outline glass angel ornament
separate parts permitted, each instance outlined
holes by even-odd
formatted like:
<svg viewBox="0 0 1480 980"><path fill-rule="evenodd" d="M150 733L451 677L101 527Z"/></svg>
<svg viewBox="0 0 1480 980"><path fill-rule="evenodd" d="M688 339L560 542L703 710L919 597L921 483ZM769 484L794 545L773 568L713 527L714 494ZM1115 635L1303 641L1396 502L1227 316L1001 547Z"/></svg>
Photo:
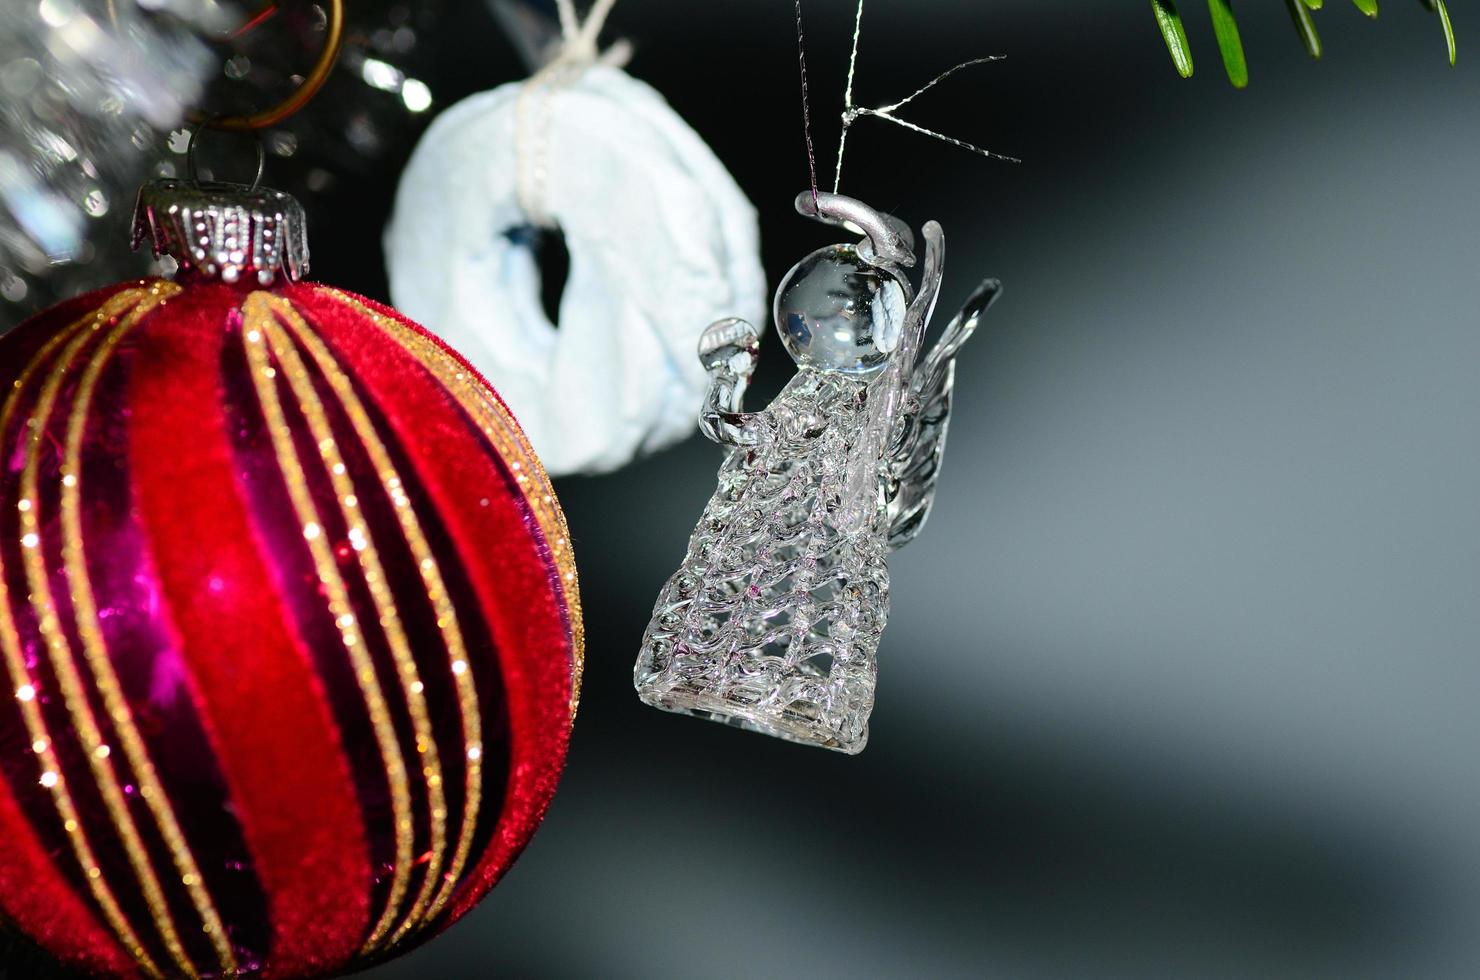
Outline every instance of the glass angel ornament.
<svg viewBox="0 0 1480 980"><path fill-rule="evenodd" d="M784 345L799 371L770 405L760 412L741 411L742 397L757 360L759 332L741 319L720 320L702 334L698 355L711 380L699 427L708 437L730 449L719 473L719 484L691 538L683 564L661 590L635 669L635 687L645 703L852 755L864 749L874 697L878 647L888 614L888 553L915 538L932 504L947 430L956 354L1001 288L996 280L983 281L928 355L920 357L922 336L933 309L942 273L943 233L936 221L924 224L925 258L918 294L903 273L914 264L913 237L906 226L849 197L808 191L796 198L800 214L864 232L862 242L822 247L792 268L775 296L774 319Z"/></svg>

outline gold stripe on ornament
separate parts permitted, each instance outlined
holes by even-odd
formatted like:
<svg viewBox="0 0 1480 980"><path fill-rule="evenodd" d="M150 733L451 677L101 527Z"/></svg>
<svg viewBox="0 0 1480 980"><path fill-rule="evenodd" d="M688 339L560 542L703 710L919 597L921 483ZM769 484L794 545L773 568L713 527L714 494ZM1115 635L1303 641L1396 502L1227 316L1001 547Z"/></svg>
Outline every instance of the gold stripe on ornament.
<svg viewBox="0 0 1480 980"><path fill-rule="evenodd" d="M441 890L428 909L425 901L437 879L430 870L416 906L390 940L397 942L418 925L432 921L441 912L462 875L471 850L482 799L482 721L476 685L469 667L467 647L453 603L432 549L409 498L405 495L402 479L352 383L322 339L288 301L275 298L274 306L292 329L330 385L368 455L382 485L390 500L406 541L417 564L446 649L460 708L466 762L464 811L458 841Z"/></svg>
<svg viewBox="0 0 1480 980"><path fill-rule="evenodd" d="M416 359L455 397L459 404L507 462L538 523L556 567L569 615L572 637L572 690L570 708L573 721L578 704L584 665L585 635L576 570L566 519L557 502L546 471L518 424L477 376L454 360L432 339L395 319L376 312L348 293L321 286L318 292L333 298L373 321Z"/></svg>
<svg viewBox="0 0 1480 980"><path fill-rule="evenodd" d="M304 462L298 455L277 388L276 374L268 348L268 335L276 324L269 293L253 292L243 303L242 337L252 377L281 472L320 581L327 595L328 605L365 702L390 787L395 847L395 863L386 914L399 907L408 889L413 858L414 830L408 773L387 702L341 573L304 473ZM386 927L384 915L376 930Z"/></svg>
<svg viewBox="0 0 1480 980"><path fill-rule="evenodd" d="M216 953L222 973L234 976L239 966L220 915L137 726L110 657L88 571L82 525L82 444L96 386L112 355L134 322L125 321L94 349L74 395L65 441L61 496L64 567L77 628L85 658L103 702L104 709L113 720L127 760L140 785L140 793L156 823L174 865ZM148 315L145 308L137 316Z"/></svg>
<svg viewBox="0 0 1480 980"><path fill-rule="evenodd" d="M63 351L45 379L31 416L25 465L20 478L21 499L29 503L20 513L22 559L38 629L89 767L167 951L186 977L199 977L184 945L159 877L117 776L111 754L89 700L85 680L61 620L43 550L39 466L47 425L62 385L99 328L80 332ZM139 301L111 331L105 340L129 331L162 300L159 289ZM130 717L108 710L120 734ZM74 473L63 473L62 486L77 479ZM145 796L143 773L135 773L140 780L140 796Z"/></svg>
<svg viewBox="0 0 1480 980"><path fill-rule="evenodd" d="M40 708L41 692L27 665L11 604L4 564L0 556L0 642L7 668L40 769L40 782L49 789L71 849L108 926L147 976L161 979L164 974L154 962L122 910L102 871L63 775L54 743ZM45 344L14 383L12 391L0 412L0 436L8 431L21 393L56 349L90 327L94 332L150 295L157 295L164 284L158 284L148 292L138 289L117 293L95 312L70 325ZM22 498L16 505L24 513L36 506L33 500Z"/></svg>
<svg viewBox="0 0 1480 980"><path fill-rule="evenodd" d="M354 484L340 450L324 403L296 346L281 324L286 321L301 339L311 334L307 324L288 300L263 293L264 301L276 315L253 320L263 330L278 364L284 369L291 389L330 476L339 509L393 659L412 722L417 752L422 758L422 774L427 787L430 816L430 848L425 878L403 923L392 939L397 939L424 914L446 857L446 800L439 752L415 658L372 532L363 515ZM410 503L395 472L375 464L397 517L409 510ZM362 952L368 953L381 945L401 910L388 904ZM341 366L325 353L326 360L314 359L340 399L347 379ZM356 426L356 433L363 443L365 432Z"/></svg>

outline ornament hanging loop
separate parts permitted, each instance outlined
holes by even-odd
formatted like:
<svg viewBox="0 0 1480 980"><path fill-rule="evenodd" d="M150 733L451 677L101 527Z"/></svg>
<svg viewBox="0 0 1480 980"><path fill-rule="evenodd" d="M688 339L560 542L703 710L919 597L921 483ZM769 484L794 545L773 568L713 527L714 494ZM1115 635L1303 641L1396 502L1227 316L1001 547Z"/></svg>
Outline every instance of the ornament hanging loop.
<svg viewBox="0 0 1480 980"><path fill-rule="evenodd" d="M840 226L865 235L872 254L863 256L869 263L875 265L896 265L907 269L915 265L914 236L908 226L893 216L879 212L859 200L840 194L807 190L798 194L795 200L795 207L798 213L831 225Z"/></svg>
<svg viewBox="0 0 1480 980"><path fill-rule="evenodd" d="M208 121L200 124L191 133L187 146L187 172L190 183L198 188L202 186L198 171L197 145L200 135L207 130L218 128ZM265 173L266 161L265 147L260 135L253 131L248 131L252 135L256 150L257 164L254 178L248 187L248 191L255 191L260 187Z"/></svg>
<svg viewBox="0 0 1480 980"><path fill-rule="evenodd" d="M315 63L305 75L300 85L281 101L268 109L249 115L227 116L205 119L198 114L191 119L199 126L236 132L261 130L276 125L299 111L316 96L334 69L343 45L344 35L344 0L327 0L323 5L326 17L324 45ZM266 6L270 9L278 5L273 3Z"/></svg>

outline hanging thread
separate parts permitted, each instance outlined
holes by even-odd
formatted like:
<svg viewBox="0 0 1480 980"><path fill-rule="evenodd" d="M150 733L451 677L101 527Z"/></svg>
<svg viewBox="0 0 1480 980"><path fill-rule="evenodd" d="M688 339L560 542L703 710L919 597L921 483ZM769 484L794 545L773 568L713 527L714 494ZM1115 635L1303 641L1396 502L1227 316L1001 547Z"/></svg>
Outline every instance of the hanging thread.
<svg viewBox="0 0 1480 980"><path fill-rule="evenodd" d="M865 0L858 0L845 88L842 124L834 172L833 193L839 193L841 172L849 129L860 117L870 116L882 119L907 129L991 159L1016 163L1020 160L932 130L896 116L894 112L961 70L975 65L1005 60L1003 55L984 56L963 62L941 73L906 97L896 102L874 108L854 104L854 86ZM812 171L814 202L816 194L816 177L808 115L805 58L803 53L802 65L804 125L806 129L809 163ZM797 0L798 40L800 53L802 44L800 0Z"/></svg>
<svg viewBox="0 0 1480 980"><path fill-rule="evenodd" d="M837 194L839 190L842 162L848 134L852 121L850 114L853 104L853 90L861 29L861 23L863 11L863 0L859 0L856 13L845 89L843 123L839 140L838 153L834 171L833 193Z"/></svg>
<svg viewBox="0 0 1480 980"><path fill-rule="evenodd" d="M805 44L802 21L802 7L801 0L795 0L795 13L801 86L804 133L809 172L810 184L814 205L816 205L819 194L815 154L810 122L810 105L805 54Z"/></svg>

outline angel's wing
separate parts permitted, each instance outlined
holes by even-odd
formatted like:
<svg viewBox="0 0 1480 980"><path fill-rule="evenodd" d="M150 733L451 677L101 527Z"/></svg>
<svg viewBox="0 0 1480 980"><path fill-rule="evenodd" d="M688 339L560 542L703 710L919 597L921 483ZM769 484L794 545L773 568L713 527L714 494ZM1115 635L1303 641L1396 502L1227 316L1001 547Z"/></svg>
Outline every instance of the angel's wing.
<svg viewBox="0 0 1480 980"><path fill-rule="evenodd" d="M974 331L981 316L1001 293L1001 283L993 278L983 282L949 324L937 344L915 369L906 406L899 421L898 435L891 452L891 483L888 489L889 545L894 550L910 542L920 531L932 505L947 434L951 404L956 353Z"/></svg>

